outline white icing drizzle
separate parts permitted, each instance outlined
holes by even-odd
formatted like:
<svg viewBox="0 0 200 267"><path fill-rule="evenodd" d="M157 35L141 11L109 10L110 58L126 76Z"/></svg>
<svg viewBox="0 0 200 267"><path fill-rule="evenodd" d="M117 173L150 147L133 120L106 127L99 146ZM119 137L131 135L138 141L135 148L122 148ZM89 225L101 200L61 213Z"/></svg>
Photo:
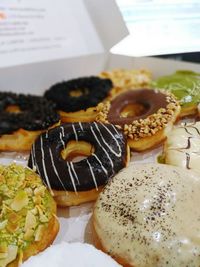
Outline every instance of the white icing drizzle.
<svg viewBox="0 0 200 267"><path fill-rule="evenodd" d="M43 143L42 135L40 137L41 149L42 161L42 165L45 178L46 181L52 195L54 195L54 194L51 187L48 176L46 170L44 159Z"/></svg>
<svg viewBox="0 0 200 267"><path fill-rule="evenodd" d="M81 122L79 122L79 125L82 131L83 131L83 127Z"/></svg>
<svg viewBox="0 0 200 267"><path fill-rule="evenodd" d="M80 183L80 182L77 175L75 170L74 167L73 162L70 162L70 166L78 183L79 185Z"/></svg>
<svg viewBox="0 0 200 267"><path fill-rule="evenodd" d="M33 156L33 158L32 158L34 162L32 162L32 170L34 167L37 171L38 169L38 172L41 178L41 174L39 168L39 167L36 161L35 150L35 142L32 146Z"/></svg>
<svg viewBox="0 0 200 267"><path fill-rule="evenodd" d="M108 173L108 172L105 168L100 160L97 156L97 155L93 153L92 156L94 156L96 158L104 172L105 172L106 176Z"/></svg>
<svg viewBox="0 0 200 267"><path fill-rule="evenodd" d="M76 131L74 124L72 124L73 131L75 136L75 140L78 141L78 137Z"/></svg>
<svg viewBox="0 0 200 267"><path fill-rule="evenodd" d="M35 154L35 142L32 146L31 153L31 159L32 169L35 169L36 168L36 164L34 156Z"/></svg>
<svg viewBox="0 0 200 267"><path fill-rule="evenodd" d="M120 157L121 157L121 155L122 151L118 141L112 133L107 127L107 126L101 123L101 124L111 136L115 142L119 150L119 153L115 152L105 140L102 135L99 128L98 127L96 123L95 124L95 125L100 134L102 139L104 143L110 150L115 156Z"/></svg>
<svg viewBox="0 0 200 267"><path fill-rule="evenodd" d="M67 191L67 190L64 185L61 179L60 178L60 177L57 171L56 167L54 163L53 157L50 147L49 150L51 161L53 168L54 171L56 175L64 190Z"/></svg>
<svg viewBox="0 0 200 267"><path fill-rule="evenodd" d="M70 177L74 190L77 195L77 189L75 183L74 178L71 171L70 166L68 161L67 164L67 165Z"/></svg>
<svg viewBox="0 0 200 267"><path fill-rule="evenodd" d="M59 133L60 135L60 139L64 149L65 147L65 142L63 141L64 133L64 129L61 125L60 129L61 127L61 132Z"/></svg>
<svg viewBox="0 0 200 267"><path fill-rule="evenodd" d="M88 160L86 160L88 165L90 169L91 174L93 179L96 190L97 192L98 190L98 188L95 176L93 171L91 165Z"/></svg>
<svg viewBox="0 0 200 267"><path fill-rule="evenodd" d="M62 180L65 173L59 172L54 159L52 150L49 143L45 144L43 140L45 137L48 141L49 136L47 131L45 135L41 135L40 139L38 143L39 149L37 150L39 154L41 153L41 157L42 159L39 165L37 164L35 142L32 147L31 156L30 160L32 161L32 166L36 166L37 171L41 177L43 176L46 184L49 188L52 195L54 194L51 185L48 175L45 162L45 156L44 152L46 151L49 155L49 159L50 161L48 166L53 169L51 170L53 177L57 178L60 184L65 191L69 191L68 190ZM111 148L104 138L101 132L101 128L96 123L92 123L88 126L97 143L101 148L107 157L109 162L110 162L112 174L113 173L114 163L109 153L109 151L113 154L118 157L122 155L122 150L120 146L118 141L112 133L107 127L102 124L101 123L101 127L104 127L109 134L110 138L114 139L119 152L119 154ZM76 165L71 162L66 161L66 165L67 169L63 170L63 172L67 171L67 175L70 179L75 193L77 194L77 186L80 185L79 174L75 167ZM96 179L94 170L91 164L87 158L86 162L89 168L86 167L90 178L90 173L93 182L97 191L98 191L98 187ZM63 148L65 148L65 143L63 138L65 137L65 128L61 125L58 131L58 135L60 139L58 142L62 144ZM105 174L108 177L108 171L103 165L103 163L98 156L94 153L90 154L96 159L99 164L99 166ZM78 133L76 132L76 128L74 124L71 124L71 129L73 130L76 141L78 141ZM80 130L85 131L83 125L79 121ZM116 132L117 133L116 129L113 128ZM106 150L106 147L110 150ZM43 175L40 175L42 171Z"/></svg>
<svg viewBox="0 0 200 267"><path fill-rule="evenodd" d="M102 146L97 137L91 125L90 128L96 140L99 145L103 150L107 156L111 164L112 169L113 171L113 166L114 168L113 162L105 148Z"/></svg>
<svg viewBox="0 0 200 267"><path fill-rule="evenodd" d="M188 169L192 169L196 171L200 172L200 156L199 158L200 152L200 122L196 122L196 123L189 124L185 124L182 126L175 127L169 134L167 140L165 144L165 162L168 164L184 167Z"/></svg>

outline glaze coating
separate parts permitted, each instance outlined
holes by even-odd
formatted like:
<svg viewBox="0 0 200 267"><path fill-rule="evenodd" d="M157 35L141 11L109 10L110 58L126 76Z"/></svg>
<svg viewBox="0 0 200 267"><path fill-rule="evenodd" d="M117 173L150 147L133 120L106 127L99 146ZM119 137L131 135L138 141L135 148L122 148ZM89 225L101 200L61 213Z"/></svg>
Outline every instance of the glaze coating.
<svg viewBox="0 0 200 267"><path fill-rule="evenodd" d="M95 188L98 190L98 186L104 185L107 181L121 169L126 166L127 160L127 143L124 134L114 126L95 122L93 123L83 123L65 124L48 131L40 136L33 145L32 148L28 164L30 168L35 168L42 178L45 184L51 189L77 192L78 191L84 191ZM61 152L70 140L83 141L91 143L94 147L94 152L88 157L78 162L67 161L62 158Z"/></svg>

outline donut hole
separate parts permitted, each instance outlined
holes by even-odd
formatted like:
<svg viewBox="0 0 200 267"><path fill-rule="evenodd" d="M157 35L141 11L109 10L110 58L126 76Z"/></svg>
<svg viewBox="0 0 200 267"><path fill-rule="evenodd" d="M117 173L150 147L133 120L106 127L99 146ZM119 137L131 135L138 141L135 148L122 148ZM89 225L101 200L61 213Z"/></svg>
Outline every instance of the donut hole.
<svg viewBox="0 0 200 267"><path fill-rule="evenodd" d="M86 158L92 154L93 152L94 154L94 147L91 143L84 141L80 141L70 140L67 144L65 148L61 151L61 155L63 159L67 161L78 162Z"/></svg>
<svg viewBox="0 0 200 267"><path fill-rule="evenodd" d="M19 107L20 106L14 105L8 105L5 109L6 112L11 113L21 113L22 112Z"/></svg>
<svg viewBox="0 0 200 267"><path fill-rule="evenodd" d="M125 118L131 117L135 117L140 116L144 114L149 110L150 106L148 104L144 103L130 103L132 104L128 104L121 110L120 114L120 117Z"/></svg>
<svg viewBox="0 0 200 267"><path fill-rule="evenodd" d="M69 92L70 97L78 97L76 98L83 96L84 95L88 95L89 94L89 90L87 88L84 88L80 89L74 89Z"/></svg>

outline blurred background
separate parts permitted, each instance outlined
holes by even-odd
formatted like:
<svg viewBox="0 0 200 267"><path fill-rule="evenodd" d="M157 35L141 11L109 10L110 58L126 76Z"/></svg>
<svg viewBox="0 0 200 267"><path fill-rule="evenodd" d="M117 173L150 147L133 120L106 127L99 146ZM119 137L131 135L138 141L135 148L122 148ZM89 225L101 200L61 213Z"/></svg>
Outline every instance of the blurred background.
<svg viewBox="0 0 200 267"><path fill-rule="evenodd" d="M113 52L121 54L130 54L133 56L143 56L143 53L157 55L160 57L195 62L200 62L200 0L120 0L116 0L129 31L130 35L113 49ZM135 51L133 55L133 50Z"/></svg>

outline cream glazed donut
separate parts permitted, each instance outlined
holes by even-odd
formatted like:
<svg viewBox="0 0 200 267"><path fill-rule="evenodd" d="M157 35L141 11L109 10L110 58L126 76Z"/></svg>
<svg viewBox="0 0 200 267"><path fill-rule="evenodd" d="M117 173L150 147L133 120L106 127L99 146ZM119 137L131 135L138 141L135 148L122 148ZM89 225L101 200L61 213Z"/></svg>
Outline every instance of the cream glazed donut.
<svg viewBox="0 0 200 267"><path fill-rule="evenodd" d="M164 148L164 160L166 164L168 164L183 167L188 169L192 169L199 172L200 174L200 122L195 122L197 123L185 123L174 128L168 135Z"/></svg>
<svg viewBox="0 0 200 267"><path fill-rule="evenodd" d="M66 267L64 266L71 267L94 267L92 266L99 267L119 267L121 266L110 257L101 251L97 249L91 245L84 243L68 243L62 242L61 244L57 244L50 247L43 252L34 257L32 257L21 266L24 267L46 266L51 267Z"/></svg>
<svg viewBox="0 0 200 267"><path fill-rule="evenodd" d="M123 266L146 267L175 267L180 266L184 267L189 266L196 267L200 267L200 238L199 240L200 226L199 222L200 214L199 204L200 202L200 177L194 172L177 167L160 164L131 164L114 177L108 184L100 195L95 205L93 216L94 235L96 234L97 245L114 258Z"/></svg>
<svg viewBox="0 0 200 267"><path fill-rule="evenodd" d="M126 166L129 160L129 150L126 139L122 131L110 124L95 123L72 123L64 124L49 131L41 135L32 146L31 152L28 164L30 168L35 168L40 175L43 181L51 191L58 205L63 206L69 206L95 200L102 188L113 175ZM83 159L74 163L73 158L78 155L87 156Z"/></svg>

